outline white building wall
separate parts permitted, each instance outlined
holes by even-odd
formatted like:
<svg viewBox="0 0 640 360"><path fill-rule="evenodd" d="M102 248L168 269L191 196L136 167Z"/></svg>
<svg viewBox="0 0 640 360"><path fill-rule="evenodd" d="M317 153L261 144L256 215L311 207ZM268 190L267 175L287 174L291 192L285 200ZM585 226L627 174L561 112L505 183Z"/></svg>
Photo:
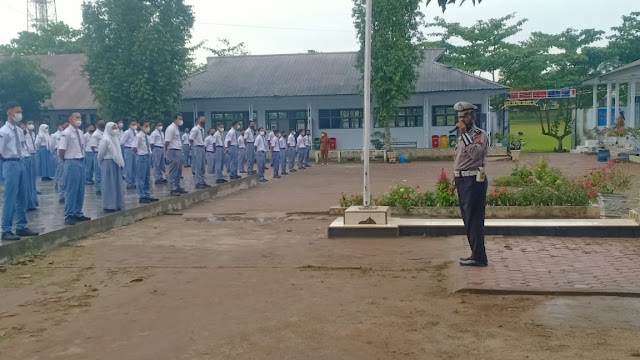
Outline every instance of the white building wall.
<svg viewBox="0 0 640 360"><path fill-rule="evenodd" d="M207 128L214 126L211 121L211 112L228 111L247 111L251 109L257 113L257 127L266 127L265 111L306 110L311 104L312 128L312 137L318 137L321 131L326 131L330 138L336 138L337 148L342 150L351 149L363 149L362 129L320 129L318 125L318 109L334 109L363 108L363 96L337 96L305 97L300 97L228 99L210 99L184 100L182 112L204 112L207 119ZM464 101L476 104L482 104L482 113L486 113L486 99L491 93L484 91L470 91L466 92L454 92L427 94L415 94L404 106L423 106L423 127L391 128L392 141L416 141L419 148L431 147L431 135L448 135L453 126L437 127L432 126L432 107L440 105L452 105L460 101ZM372 132L384 130L380 128L373 128Z"/></svg>

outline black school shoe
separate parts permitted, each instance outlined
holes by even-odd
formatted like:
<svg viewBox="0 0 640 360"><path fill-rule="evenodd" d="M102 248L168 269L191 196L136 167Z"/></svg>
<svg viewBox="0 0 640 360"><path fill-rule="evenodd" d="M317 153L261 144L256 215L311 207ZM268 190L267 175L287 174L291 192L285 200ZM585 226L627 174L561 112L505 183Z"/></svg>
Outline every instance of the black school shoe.
<svg viewBox="0 0 640 360"><path fill-rule="evenodd" d="M23 229L17 229L16 231L16 235L19 236L23 236L25 237L36 236L40 234L37 232L32 231L27 228Z"/></svg>
<svg viewBox="0 0 640 360"><path fill-rule="evenodd" d="M479 267L486 267L488 266L488 262L480 262L476 260L472 259L467 259L469 260L461 260L459 264L462 266Z"/></svg>
<svg viewBox="0 0 640 360"><path fill-rule="evenodd" d="M178 196L183 195L178 191L171 191L170 194L172 196Z"/></svg>
<svg viewBox="0 0 640 360"><path fill-rule="evenodd" d="M20 237L16 235L11 232L4 232L3 234L2 232L1 239L3 241L17 241L21 239Z"/></svg>
<svg viewBox="0 0 640 360"><path fill-rule="evenodd" d="M76 221L80 222L84 222L92 220L91 219L90 217L82 216L78 217L74 217Z"/></svg>

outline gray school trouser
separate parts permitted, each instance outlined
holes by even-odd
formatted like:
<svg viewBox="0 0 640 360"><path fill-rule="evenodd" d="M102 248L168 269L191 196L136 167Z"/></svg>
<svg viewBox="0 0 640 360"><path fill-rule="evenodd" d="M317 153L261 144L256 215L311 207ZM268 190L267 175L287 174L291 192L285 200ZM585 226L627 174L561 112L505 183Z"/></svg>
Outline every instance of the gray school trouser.
<svg viewBox="0 0 640 360"><path fill-rule="evenodd" d="M171 191L174 191L180 189L180 181L182 173L182 165L183 157L182 150L174 149L169 149L166 156L169 163L169 168L168 181Z"/></svg>
<svg viewBox="0 0 640 360"><path fill-rule="evenodd" d="M206 156L205 154L206 161L207 173L210 174L215 174L215 152L210 151L206 151Z"/></svg>
<svg viewBox="0 0 640 360"><path fill-rule="evenodd" d="M306 147L305 150L305 160L304 162L305 166L308 166L309 164L310 151L310 147Z"/></svg>
<svg viewBox="0 0 640 360"><path fill-rule="evenodd" d="M224 163L224 147L220 146L216 146L215 159L215 171L217 180L221 180L223 179L222 170Z"/></svg>
<svg viewBox="0 0 640 360"><path fill-rule="evenodd" d="M232 176L237 176L238 166L238 146L236 145L230 145L229 148L229 174Z"/></svg>
<svg viewBox="0 0 640 360"><path fill-rule="evenodd" d="M256 158L257 166L258 170L259 180L265 180L264 175L265 170L266 154L264 151L257 151L256 154Z"/></svg>
<svg viewBox="0 0 640 360"><path fill-rule="evenodd" d="M281 148L280 153L280 174L286 174L287 172L286 163L287 165L287 159L286 148Z"/></svg>
<svg viewBox="0 0 640 360"><path fill-rule="evenodd" d="M164 150L162 147L154 146L152 151L153 155L153 161L154 175L155 181L162 181L164 178L165 165L164 154Z"/></svg>
<svg viewBox="0 0 640 360"><path fill-rule="evenodd" d="M246 148L239 148L238 151L238 171L241 172L245 172L246 154Z"/></svg>
<svg viewBox="0 0 640 360"><path fill-rule="evenodd" d="M296 154L294 146L287 149L288 156L289 170L289 171L293 170L295 165L295 158Z"/></svg>
<svg viewBox="0 0 640 360"><path fill-rule="evenodd" d="M304 160L305 156L306 148L299 148L298 151L298 169L300 169L304 167Z"/></svg>
<svg viewBox="0 0 640 360"><path fill-rule="evenodd" d="M205 146L194 146L192 149L192 168L195 174L195 179L197 184L204 184L205 182L204 174L205 166Z"/></svg>
<svg viewBox="0 0 640 360"><path fill-rule="evenodd" d="M254 172L255 167L254 166L255 162L254 143L249 141L246 145L246 151L247 171L250 173Z"/></svg>
<svg viewBox="0 0 640 360"><path fill-rule="evenodd" d="M64 199L65 195L64 176L65 176L64 171L64 163L62 159L58 155L57 150L54 155L56 160L55 185L55 186L59 195L59 199Z"/></svg>

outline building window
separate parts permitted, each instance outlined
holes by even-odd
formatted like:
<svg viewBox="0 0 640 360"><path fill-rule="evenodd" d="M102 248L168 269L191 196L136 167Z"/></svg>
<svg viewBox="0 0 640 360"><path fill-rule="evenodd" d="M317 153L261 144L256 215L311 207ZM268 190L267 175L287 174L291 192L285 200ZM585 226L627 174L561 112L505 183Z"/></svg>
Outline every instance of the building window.
<svg viewBox="0 0 640 360"><path fill-rule="evenodd" d="M400 107L398 111L395 121L390 124L390 127L423 127L423 107ZM374 128L383 128L384 126L374 119Z"/></svg>
<svg viewBox="0 0 640 360"><path fill-rule="evenodd" d="M319 111L319 129L337 129L362 128L363 122L363 113L362 109L323 109Z"/></svg>
<svg viewBox="0 0 640 360"><path fill-rule="evenodd" d="M457 114L452 105L438 105L432 107L432 126L454 126L457 122ZM476 111L476 120L480 120L481 109L481 105L475 104L478 108Z"/></svg>
<svg viewBox="0 0 640 360"><path fill-rule="evenodd" d="M252 119L249 118L249 111L243 112L211 112L212 127L216 127L220 124L224 124L225 129L227 130L231 128L234 121L238 121L241 125L243 129L247 128L249 123ZM254 111L254 119L257 117Z"/></svg>
<svg viewBox="0 0 640 360"><path fill-rule="evenodd" d="M307 110L294 110L290 111L266 111L266 116L268 129L275 127L279 130L288 132L291 129L301 130L307 128L308 116Z"/></svg>

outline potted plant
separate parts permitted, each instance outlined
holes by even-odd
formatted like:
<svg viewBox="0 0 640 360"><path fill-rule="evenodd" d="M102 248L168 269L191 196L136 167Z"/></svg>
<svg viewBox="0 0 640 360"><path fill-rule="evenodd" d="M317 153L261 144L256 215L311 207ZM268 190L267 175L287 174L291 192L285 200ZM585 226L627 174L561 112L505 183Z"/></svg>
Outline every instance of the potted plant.
<svg viewBox="0 0 640 360"><path fill-rule="evenodd" d="M595 136L597 140L599 145L603 145L605 136L607 133L607 128L605 127L601 128L597 127L595 127L591 130Z"/></svg>
<svg viewBox="0 0 640 360"><path fill-rule="evenodd" d="M496 133L494 136L495 140L494 146L498 147L502 147L503 146L503 142L505 138L505 136L504 135L500 133Z"/></svg>
<svg viewBox="0 0 640 360"><path fill-rule="evenodd" d="M632 183L632 176L629 172L628 167L615 163L615 160L611 159L605 165L598 167L594 167L586 176L584 186L592 197L597 196L598 203L600 207L601 217L619 217L624 216L627 209L628 195L622 193L631 189Z"/></svg>
<svg viewBox="0 0 640 360"><path fill-rule="evenodd" d="M509 137L509 147L510 155L513 161L519 161L520 155L521 150L524 145L525 144L523 140L522 141L523 132L518 132L517 135L510 134Z"/></svg>

